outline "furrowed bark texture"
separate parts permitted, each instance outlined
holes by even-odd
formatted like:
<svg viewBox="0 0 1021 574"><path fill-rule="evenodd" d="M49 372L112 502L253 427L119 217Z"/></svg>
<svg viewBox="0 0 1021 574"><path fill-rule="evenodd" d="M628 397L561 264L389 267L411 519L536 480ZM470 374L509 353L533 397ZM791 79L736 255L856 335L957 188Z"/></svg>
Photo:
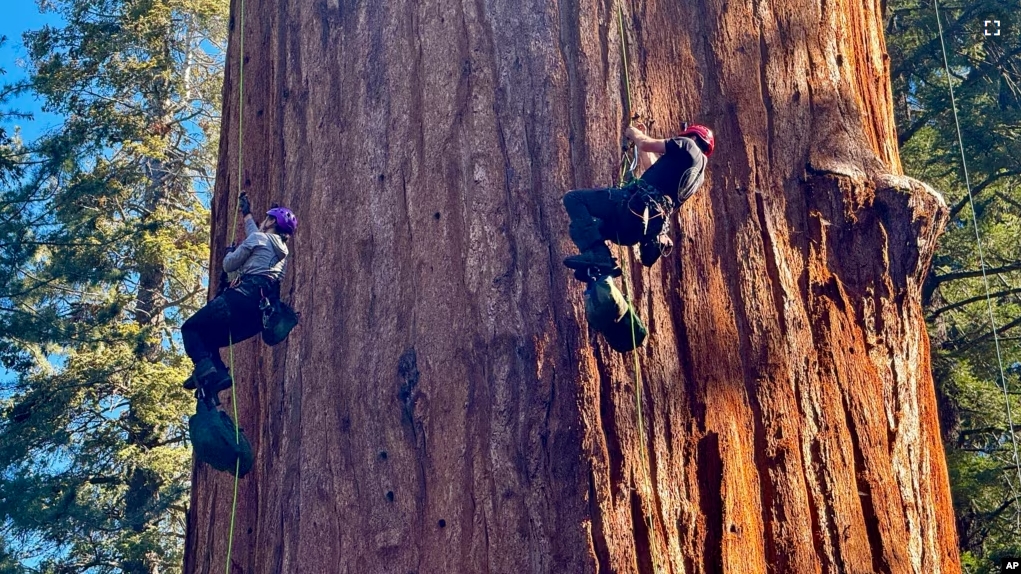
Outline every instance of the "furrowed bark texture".
<svg viewBox="0 0 1021 574"><path fill-rule="evenodd" d="M344 573L535 572L946 573L960 570L919 295L946 209L938 193L900 175L878 1L672 2L638 0L624 4L634 108L655 118L652 135L669 136L684 119L711 124L719 141L703 189L681 209L676 251L651 270L629 265L638 311L650 326L651 340L641 351L640 413L631 356L616 355L585 326L581 287L559 263L572 252L560 198L568 189L613 184L625 112L616 4L583 0L447 1L246 0L244 55L239 52L240 4L234 5L219 178L214 206L215 254L228 239L239 182L261 207L275 200L295 208L301 220L283 293L303 315L287 343L271 349L254 340L235 347L239 419L257 449L256 468L240 484L232 573ZM204 467L196 468L185 571L218 572L226 559L233 479ZM238 100L240 58L245 58L243 102ZM243 181L237 182L238 154L243 150Z"/></svg>

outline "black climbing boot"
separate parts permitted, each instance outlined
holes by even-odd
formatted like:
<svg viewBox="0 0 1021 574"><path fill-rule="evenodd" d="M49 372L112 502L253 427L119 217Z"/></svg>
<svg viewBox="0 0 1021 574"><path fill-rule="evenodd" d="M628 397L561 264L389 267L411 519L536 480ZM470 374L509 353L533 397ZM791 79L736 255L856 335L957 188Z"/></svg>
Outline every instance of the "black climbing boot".
<svg viewBox="0 0 1021 574"><path fill-rule="evenodd" d="M620 269L616 261L611 255L609 249L605 244L601 244L589 249L578 255L569 257L564 260L564 265L572 269L579 270L587 270L594 269L598 271L603 275L612 275L616 272L619 276Z"/></svg>
<svg viewBox="0 0 1021 574"><path fill-rule="evenodd" d="M200 387L208 393L214 395L232 386L233 382L228 370L217 366L211 359L207 358L199 361L195 367L192 376L187 379L184 384L184 388L191 390Z"/></svg>
<svg viewBox="0 0 1021 574"><path fill-rule="evenodd" d="M201 385L206 392L215 395L221 391L231 388L233 384L232 378L227 370L218 370L206 378L201 380Z"/></svg>
<svg viewBox="0 0 1021 574"><path fill-rule="evenodd" d="M198 383L205 377L215 372L216 368L212 360L208 358L205 358L198 361L193 368L193 373L184 381L183 385L186 390L195 390L199 385Z"/></svg>
<svg viewBox="0 0 1021 574"><path fill-rule="evenodd" d="M219 392L220 391L232 387L232 380L229 375L229 371L217 371L224 374L224 375L214 387L216 387L215 392ZM183 386L186 390L196 390L200 386L196 383L196 379L194 373L184 381Z"/></svg>

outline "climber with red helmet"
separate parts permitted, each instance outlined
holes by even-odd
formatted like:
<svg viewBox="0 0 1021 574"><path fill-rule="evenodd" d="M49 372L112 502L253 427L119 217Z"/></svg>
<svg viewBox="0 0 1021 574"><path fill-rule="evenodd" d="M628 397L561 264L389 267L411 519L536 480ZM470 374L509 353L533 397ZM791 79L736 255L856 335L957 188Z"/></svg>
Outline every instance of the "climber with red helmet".
<svg viewBox="0 0 1021 574"><path fill-rule="evenodd" d="M673 244L669 237L669 219L674 209L691 197L703 182L706 163L715 146L713 133L709 128L699 125L685 126L678 136L665 139L654 139L645 134L645 126L639 123L626 129L625 137L634 143L643 172L641 177L619 188L603 188L569 191L562 199L571 221L569 229L570 237L581 253L563 260L566 266L575 270L576 278L585 281L608 275L619 276L620 270L605 241L609 240L620 245L640 244L640 258L644 266L651 266Z"/></svg>
<svg viewBox="0 0 1021 574"><path fill-rule="evenodd" d="M244 217L246 239L236 247L229 247L223 262L223 271L217 296L183 323L181 330L185 351L194 364L193 374L183 385L188 389L198 388L213 396L232 385L231 377L219 354L219 349L250 338L260 333L264 328L263 312L271 303L279 301L280 282L285 272L288 253L287 241L296 231L297 219L291 209L275 206L269 210L261 224L257 224L251 213L250 200L243 192L239 199L239 207Z"/></svg>

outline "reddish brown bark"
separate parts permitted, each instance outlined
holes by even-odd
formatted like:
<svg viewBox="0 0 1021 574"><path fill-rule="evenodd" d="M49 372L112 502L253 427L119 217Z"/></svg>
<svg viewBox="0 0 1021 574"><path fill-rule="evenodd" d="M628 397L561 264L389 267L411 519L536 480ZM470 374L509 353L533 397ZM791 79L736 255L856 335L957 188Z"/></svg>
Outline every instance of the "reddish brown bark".
<svg viewBox="0 0 1021 574"><path fill-rule="evenodd" d="M255 471L241 482L233 572L473 572L862 572L959 572L954 529L919 297L921 283L947 210L938 195L900 173L878 2L779 0L769 3L635 1L625 4L635 108L656 118L654 133L663 137L686 119L711 124L719 140L704 188L681 209L676 252L652 269L630 268L639 311L650 327L651 341L640 352L644 431L639 430L631 358L612 353L585 325L580 286L559 263L571 251L559 197L569 188L611 184L624 120L616 5L578 0L507 2L246 0L245 101L238 103L238 29L232 30L215 218L219 248L236 199L238 147L244 149L244 185L259 204L279 199L302 218L284 291L304 320L286 344L270 349L255 341L236 347L240 420L258 450ZM185 571L216 572L225 564L232 480L200 467L196 470Z"/></svg>

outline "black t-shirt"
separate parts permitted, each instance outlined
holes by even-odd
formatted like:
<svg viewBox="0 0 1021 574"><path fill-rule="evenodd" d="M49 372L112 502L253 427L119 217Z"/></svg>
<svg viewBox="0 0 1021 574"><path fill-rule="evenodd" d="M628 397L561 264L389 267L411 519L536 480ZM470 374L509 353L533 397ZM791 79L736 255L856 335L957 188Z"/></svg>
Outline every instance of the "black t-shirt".
<svg viewBox="0 0 1021 574"><path fill-rule="evenodd" d="M662 156L642 175L641 179L652 185L662 193L668 196L678 205L683 202L695 192L704 180L705 156L692 139L685 137L676 137L665 141L666 153Z"/></svg>

